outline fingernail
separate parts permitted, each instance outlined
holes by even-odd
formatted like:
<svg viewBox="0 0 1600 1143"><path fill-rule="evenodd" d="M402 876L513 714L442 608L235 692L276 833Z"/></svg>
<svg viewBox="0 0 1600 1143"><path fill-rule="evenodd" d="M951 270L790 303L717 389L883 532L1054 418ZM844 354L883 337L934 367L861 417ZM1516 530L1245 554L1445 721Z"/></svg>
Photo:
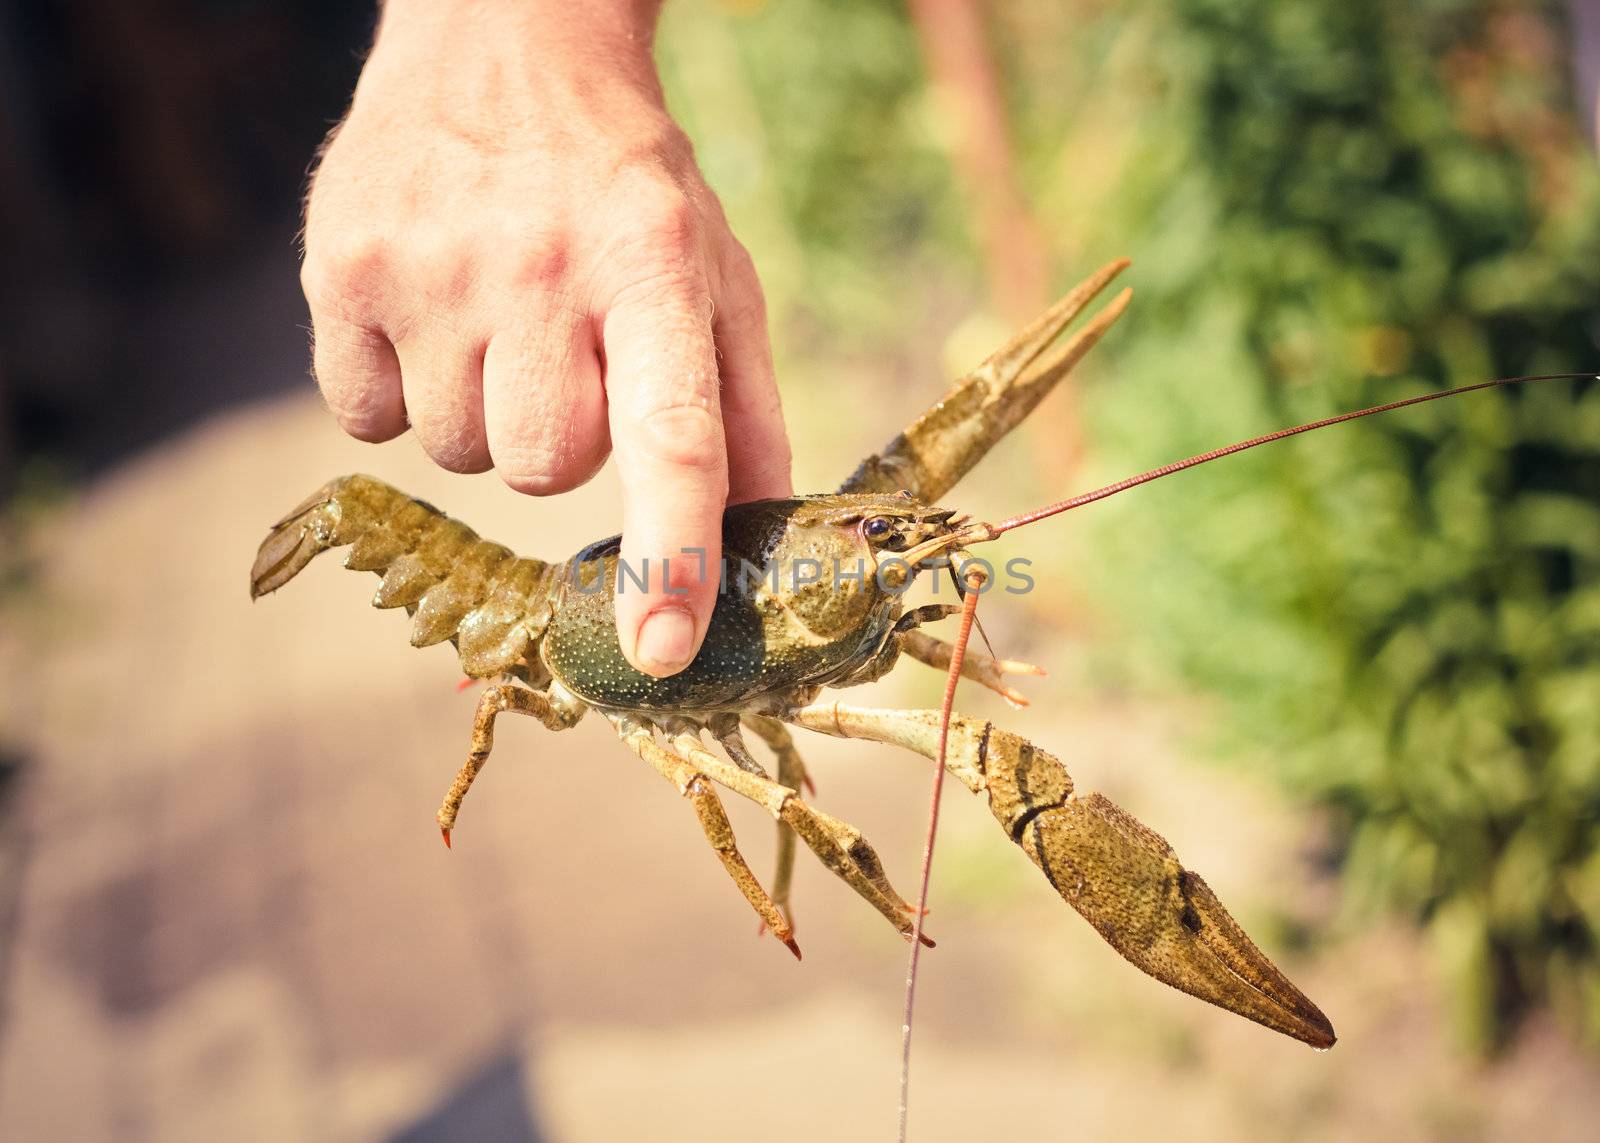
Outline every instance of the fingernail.
<svg viewBox="0 0 1600 1143"><path fill-rule="evenodd" d="M637 653L642 663L651 674L669 675L676 673L689 663L694 652L695 624L692 615L681 607L666 606L652 612L641 625L637 645Z"/></svg>

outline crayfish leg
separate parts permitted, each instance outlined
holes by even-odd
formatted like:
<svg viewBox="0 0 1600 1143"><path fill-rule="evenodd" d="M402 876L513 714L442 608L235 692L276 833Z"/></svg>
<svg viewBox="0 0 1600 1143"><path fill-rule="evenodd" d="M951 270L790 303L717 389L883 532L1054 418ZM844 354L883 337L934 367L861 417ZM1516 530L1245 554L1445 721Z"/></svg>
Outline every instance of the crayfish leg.
<svg viewBox="0 0 1600 1143"><path fill-rule="evenodd" d="M767 778L751 774L714 754L691 728L677 731L671 743L701 771L718 784L765 807L778 821L789 826L826 866L883 915L907 940L913 939L915 926L908 918L916 911L894 890L872 845L853 827L805 803L793 789ZM922 942L932 948L932 940L924 937Z"/></svg>
<svg viewBox="0 0 1600 1143"><path fill-rule="evenodd" d="M446 847L451 847L451 833L465 796L493 750L495 718L503 712L535 717L552 731L569 729L579 721L587 709L585 704L562 691L536 691L516 683L502 683L486 688L479 700L475 714L469 755L453 781L436 815Z"/></svg>
<svg viewBox="0 0 1600 1143"><path fill-rule="evenodd" d="M723 806L708 778L695 764L676 751L655 741L652 728L640 720L627 716L610 716L623 742L677 788L693 807L707 840L738 889L761 919L763 925L800 960L802 955L793 935L792 927L773 899L762 887L739 850L734 833Z"/></svg>
<svg viewBox="0 0 1600 1143"><path fill-rule="evenodd" d="M763 716L747 716L742 720L772 752L776 761L778 783L796 793L815 794L815 789L803 761L787 728L779 721ZM780 820L777 825L776 866L773 895L792 924L792 912L789 904L796 851L796 834L788 824ZM731 756L735 756L734 740L741 749L744 743L736 728L731 736L719 739Z"/></svg>

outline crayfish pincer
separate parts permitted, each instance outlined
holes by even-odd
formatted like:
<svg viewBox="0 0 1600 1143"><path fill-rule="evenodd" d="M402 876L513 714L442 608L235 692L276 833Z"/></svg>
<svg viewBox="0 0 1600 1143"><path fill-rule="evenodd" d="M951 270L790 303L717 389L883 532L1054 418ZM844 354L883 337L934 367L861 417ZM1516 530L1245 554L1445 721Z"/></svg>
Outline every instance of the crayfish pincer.
<svg viewBox="0 0 1600 1143"><path fill-rule="evenodd" d="M591 709L611 722L621 740L688 798L714 851L766 927L799 956L786 906L796 837L907 938L920 933L915 910L890 884L878 854L857 829L813 807L801 794L807 776L789 728L892 744L945 763L948 772L985 799L996 820L1056 889L1121 955L1158 980L1317 1047L1328 1047L1336 1037L1327 1019L1244 934L1199 876L1186 869L1162 838L1099 794L1079 795L1057 757L988 721L932 710L873 709L843 705L822 693L882 677L903 654L941 669L955 661L960 674L1020 703L1008 680L1035 667L960 653L919 628L951 614L949 605L903 606L904 586L921 571L956 573L973 545L1074 502L995 525L975 523L935 504L1064 376L1121 314L1130 296L1125 290L1070 339L1052 350L1059 334L1127 264L1117 261L1087 280L948 393L833 493L738 505L723 517L727 575L700 654L683 673L661 680L635 671L621 653L612 612L620 568L618 538L604 539L558 564L521 557L370 476L345 476L326 484L271 528L251 572L252 597L277 590L325 549L349 546L345 566L383 576L373 604L410 612L414 646L452 641L467 675L488 681L477 707L469 752L437 815L447 843L463 799L490 754L497 715L532 715L553 731L571 727ZM772 893L763 888L740 854L716 787L760 803L779 824L779 866ZM744 732L753 732L775 757L775 775L751 753Z"/></svg>

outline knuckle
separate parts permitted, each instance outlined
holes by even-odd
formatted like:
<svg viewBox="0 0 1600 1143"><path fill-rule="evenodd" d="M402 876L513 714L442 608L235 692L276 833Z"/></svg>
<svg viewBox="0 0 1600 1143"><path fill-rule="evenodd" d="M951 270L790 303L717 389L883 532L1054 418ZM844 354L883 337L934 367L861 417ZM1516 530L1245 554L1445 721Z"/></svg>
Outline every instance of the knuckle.
<svg viewBox="0 0 1600 1143"><path fill-rule="evenodd" d="M671 307L683 310L696 309L707 295L709 267L702 239L703 223L694 201L676 186L641 193L626 231L618 236L613 249L609 298L612 306L639 305L654 308Z"/></svg>
<svg viewBox="0 0 1600 1143"><path fill-rule="evenodd" d="M374 408L348 409L335 408L334 413L337 423L347 435L367 443L382 443L392 439L404 431L405 425L403 419L390 416L386 413Z"/></svg>
<svg viewBox="0 0 1600 1143"><path fill-rule="evenodd" d="M745 282L751 282L759 289L759 282L755 261L748 248L739 240L730 233L727 237L726 257L730 277L742 287Z"/></svg>
<svg viewBox="0 0 1600 1143"><path fill-rule="evenodd" d="M753 277L736 279L726 293L724 301L724 314L727 321L743 325L758 325L764 329L767 325L768 313L764 292L758 282Z"/></svg>
<svg viewBox="0 0 1600 1143"><path fill-rule="evenodd" d="M488 471L493 465L485 446L466 432L454 431L442 437L425 443L425 449L434 463L450 472L461 474L474 474Z"/></svg>
<svg viewBox="0 0 1600 1143"><path fill-rule="evenodd" d="M705 475L726 474L726 457L722 423L717 412L705 405L694 403L682 403L655 408L644 414L638 421L636 446L646 458L657 463Z"/></svg>
<svg viewBox="0 0 1600 1143"><path fill-rule="evenodd" d="M539 442L528 445L496 447L492 449L496 470L503 482L516 491L527 495L546 496L569 491L586 482L597 470L604 457L581 456L552 442Z"/></svg>
<svg viewBox="0 0 1600 1143"><path fill-rule="evenodd" d="M319 353L314 370L317 383L330 410L343 431L354 438L370 443L380 443L399 435L407 427L393 379L358 373L341 372Z"/></svg>
<svg viewBox="0 0 1600 1143"><path fill-rule="evenodd" d="M661 262L631 275L616 291L611 302L614 310L634 310L654 313L653 321L665 318L681 321L692 315L710 320L709 296L704 280L686 260ZM694 327L699 328L702 322L695 320ZM659 331L665 334L670 324Z"/></svg>
<svg viewBox="0 0 1600 1143"><path fill-rule="evenodd" d="M394 262L393 254L386 241L377 237L345 237L336 241L320 240L308 237L306 256L301 268L301 284L308 301L315 307L340 316L355 317L363 316L379 302L385 292Z"/></svg>
<svg viewBox="0 0 1600 1143"><path fill-rule="evenodd" d="M702 221L696 204L681 188L671 183L659 183L637 195L634 217L635 246L649 256L656 256L663 252L684 252L696 246L701 233Z"/></svg>
<svg viewBox="0 0 1600 1143"><path fill-rule="evenodd" d="M493 466L486 453L479 451L452 454L436 461L444 469L451 472L464 475L479 474L490 470Z"/></svg>
<svg viewBox="0 0 1600 1143"><path fill-rule="evenodd" d="M513 283L517 288L542 287L548 290L559 287L567 279L572 263L572 253L569 241L563 237L529 241L514 257Z"/></svg>
<svg viewBox="0 0 1600 1143"><path fill-rule="evenodd" d="M559 473L553 471L512 469L498 464L496 470L504 483L514 491L524 495L540 497L559 494L577 487L578 482L568 482L561 479Z"/></svg>
<svg viewBox="0 0 1600 1143"><path fill-rule="evenodd" d="M697 236L699 227L699 217L692 203L682 195L673 195L662 202L654 205L641 217L642 229L647 238L657 243L678 247L685 247L691 244Z"/></svg>
<svg viewBox="0 0 1600 1143"><path fill-rule="evenodd" d="M765 325L767 310L766 299L753 257L742 243L730 235L725 267L725 291L728 295L727 306L732 316L759 320Z"/></svg>

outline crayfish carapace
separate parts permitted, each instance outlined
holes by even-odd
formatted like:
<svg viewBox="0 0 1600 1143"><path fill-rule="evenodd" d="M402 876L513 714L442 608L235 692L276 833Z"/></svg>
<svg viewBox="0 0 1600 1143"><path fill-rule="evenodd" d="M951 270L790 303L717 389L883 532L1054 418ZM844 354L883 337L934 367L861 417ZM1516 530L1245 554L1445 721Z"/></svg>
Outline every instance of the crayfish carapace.
<svg viewBox="0 0 1600 1143"><path fill-rule="evenodd" d="M1087 279L860 467L837 493L735 505L724 516L725 565L736 570L734 589L722 591L699 656L680 674L662 680L637 672L621 654L613 614L620 541L602 540L560 564L521 557L374 478L354 474L329 482L276 524L261 546L251 573L252 597L275 591L325 549L351 545L344 566L383 575L373 605L411 612L413 646L454 642L466 675L490 681L478 703L468 756L437 814L447 844L463 798L491 752L495 719L502 712L532 715L553 731L571 727L592 707L612 723L621 739L689 799L714 850L767 929L799 955L785 910L796 836L907 938L921 935L920 913L890 885L877 853L855 828L811 806L801 794L807 776L788 727L893 744L945 763L947 771L985 799L995 819L1065 899L1124 957L1156 979L1321 1049L1336 1040L1329 1020L1249 939L1198 875L1184 868L1165 840L1100 794L1078 795L1057 757L993 723L937 710L868 709L824 698L822 692L880 678L905 654L941 669L956 659L960 674L1015 700L1007 676L1038 671L1024 664L960 653L917 628L959 609L945 605L903 608L903 586L921 569L961 566L968 548L1021 525L1232 452L1339 421L1448 394L1432 394L1275 433L1155 470L996 525L973 523L933 505L1066 374L1122 313L1130 296L1125 290L1061 347L1047 353L1061 332L1128 263L1119 260ZM715 785L757 802L779 822L779 868L770 894L741 857ZM776 756L775 778L751 753L742 735L752 731ZM800 567L832 569L832 574L799 576Z"/></svg>

